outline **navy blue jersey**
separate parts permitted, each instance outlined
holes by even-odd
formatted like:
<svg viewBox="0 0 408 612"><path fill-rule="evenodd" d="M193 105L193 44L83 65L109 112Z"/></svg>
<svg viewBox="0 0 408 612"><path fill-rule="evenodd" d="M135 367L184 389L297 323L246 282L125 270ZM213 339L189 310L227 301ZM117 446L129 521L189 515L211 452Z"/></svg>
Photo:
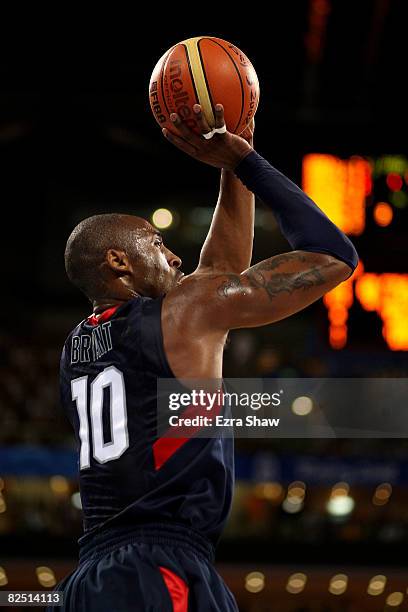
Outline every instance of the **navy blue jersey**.
<svg viewBox="0 0 408 612"><path fill-rule="evenodd" d="M231 503L233 483L233 440L229 438L202 439L196 438L187 440L158 438L156 428L157 378L173 377L164 352L161 324L162 298L156 299L137 297L120 306L104 312L98 319L93 316L81 322L69 336L65 343L61 361L61 394L63 407L74 429L79 451L80 492L83 510L85 538L110 526L140 524L156 522L172 522L196 530L216 544L228 515Z"/></svg>

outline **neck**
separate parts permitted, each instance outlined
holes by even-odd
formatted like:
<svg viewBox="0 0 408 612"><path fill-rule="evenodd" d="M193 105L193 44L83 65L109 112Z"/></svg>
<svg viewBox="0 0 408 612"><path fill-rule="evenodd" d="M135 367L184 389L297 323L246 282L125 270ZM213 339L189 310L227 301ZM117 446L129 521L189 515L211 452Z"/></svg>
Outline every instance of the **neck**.
<svg viewBox="0 0 408 612"><path fill-rule="evenodd" d="M127 296L113 297L97 298L93 300L93 314L99 314L104 311L115 306L119 306L123 304L133 298L139 296L139 294L132 290Z"/></svg>

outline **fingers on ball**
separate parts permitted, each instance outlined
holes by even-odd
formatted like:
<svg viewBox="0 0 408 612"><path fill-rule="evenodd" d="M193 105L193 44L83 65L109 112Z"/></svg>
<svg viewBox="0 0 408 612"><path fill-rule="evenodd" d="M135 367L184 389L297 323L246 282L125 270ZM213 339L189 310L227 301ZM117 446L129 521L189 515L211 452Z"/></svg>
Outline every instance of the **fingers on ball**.
<svg viewBox="0 0 408 612"><path fill-rule="evenodd" d="M216 128L220 128L224 126L225 122L224 115L224 109L222 104L216 104L215 107L215 126Z"/></svg>

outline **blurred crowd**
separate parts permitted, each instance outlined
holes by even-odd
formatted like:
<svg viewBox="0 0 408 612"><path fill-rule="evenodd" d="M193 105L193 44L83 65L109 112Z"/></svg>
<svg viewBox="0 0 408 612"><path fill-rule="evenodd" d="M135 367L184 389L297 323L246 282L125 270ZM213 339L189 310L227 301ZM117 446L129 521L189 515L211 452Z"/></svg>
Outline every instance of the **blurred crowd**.
<svg viewBox="0 0 408 612"><path fill-rule="evenodd" d="M58 367L60 355L60 348L54 345L25 341L22 345L14 339L3 337L0 341L0 445L14 444L19 443L53 445L63 443L69 440L71 436L69 423L61 415L59 410Z"/></svg>

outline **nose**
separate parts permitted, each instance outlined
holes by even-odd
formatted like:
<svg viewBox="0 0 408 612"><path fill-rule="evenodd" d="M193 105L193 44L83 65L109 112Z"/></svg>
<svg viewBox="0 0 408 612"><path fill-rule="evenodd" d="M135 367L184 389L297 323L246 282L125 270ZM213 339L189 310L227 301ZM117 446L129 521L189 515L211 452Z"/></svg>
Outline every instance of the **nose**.
<svg viewBox="0 0 408 612"><path fill-rule="evenodd" d="M182 264L182 260L177 256L170 251L168 251L167 258L168 263L170 267L179 268L180 268Z"/></svg>

